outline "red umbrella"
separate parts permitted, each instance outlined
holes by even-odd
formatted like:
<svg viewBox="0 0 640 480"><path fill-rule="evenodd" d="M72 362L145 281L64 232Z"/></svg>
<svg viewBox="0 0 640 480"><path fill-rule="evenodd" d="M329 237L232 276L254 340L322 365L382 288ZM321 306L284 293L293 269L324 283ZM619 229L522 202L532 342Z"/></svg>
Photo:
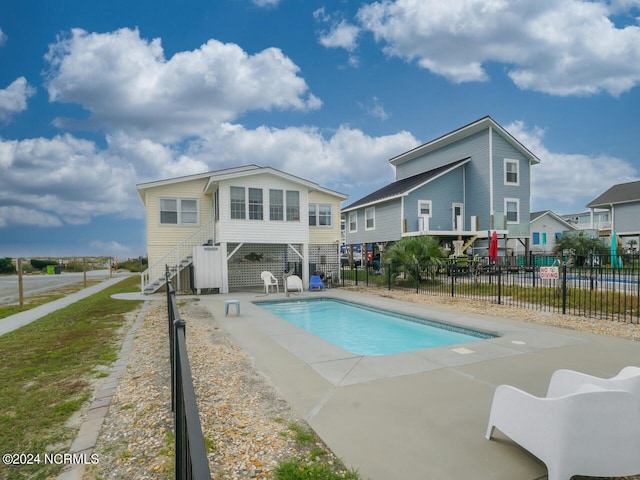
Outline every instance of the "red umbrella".
<svg viewBox="0 0 640 480"><path fill-rule="evenodd" d="M489 248L489 258L491 262L496 262L498 257L498 239L496 231L495 230L492 234L490 243Z"/></svg>

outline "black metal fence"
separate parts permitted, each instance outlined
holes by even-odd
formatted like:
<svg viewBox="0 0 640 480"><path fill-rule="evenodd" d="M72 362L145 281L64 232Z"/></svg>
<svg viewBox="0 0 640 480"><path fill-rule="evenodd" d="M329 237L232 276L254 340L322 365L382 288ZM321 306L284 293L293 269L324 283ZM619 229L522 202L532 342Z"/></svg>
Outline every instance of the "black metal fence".
<svg viewBox="0 0 640 480"><path fill-rule="evenodd" d="M186 322L181 319L177 305L175 291L170 280L170 274L167 272L167 299L171 373L171 402L174 415L175 439L175 468L177 480L209 480L211 476L202 431L186 346Z"/></svg>
<svg viewBox="0 0 640 480"><path fill-rule="evenodd" d="M635 323L640 323L640 260L637 255L626 255L612 265L609 256L596 257L592 255L584 258L567 256L560 258L547 256L501 257L495 262L490 262L488 258L453 259L421 265L384 264L381 268L366 267L342 268L340 277L342 285L357 285L376 286L389 289L410 289L419 294L446 296L484 300L495 303L558 313Z"/></svg>

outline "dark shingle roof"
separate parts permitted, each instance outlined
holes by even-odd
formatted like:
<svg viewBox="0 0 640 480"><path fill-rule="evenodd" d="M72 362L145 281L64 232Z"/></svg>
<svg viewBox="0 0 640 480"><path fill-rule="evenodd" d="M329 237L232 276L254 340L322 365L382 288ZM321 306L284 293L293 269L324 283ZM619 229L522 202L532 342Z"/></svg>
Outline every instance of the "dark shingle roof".
<svg viewBox="0 0 640 480"><path fill-rule="evenodd" d="M468 161L471 157L467 157L431 170L391 183L343 208L342 211L352 210L363 205L375 203L401 195L429 181L450 169L455 168Z"/></svg>
<svg viewBox="0 0 640 480"><path fill-rule="evenodd" d="M608 207L612 204L623 203L635 201L640 201L640 180L632 182L614 185L598 197L589 203L587 207L591 208L602 207Z"/></svg>

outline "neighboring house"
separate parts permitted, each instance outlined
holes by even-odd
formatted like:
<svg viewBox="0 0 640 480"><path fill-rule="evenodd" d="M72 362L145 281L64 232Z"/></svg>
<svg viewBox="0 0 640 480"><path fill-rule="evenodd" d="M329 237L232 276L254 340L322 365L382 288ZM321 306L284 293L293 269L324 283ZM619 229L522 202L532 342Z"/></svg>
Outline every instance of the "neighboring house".
<svg viewBox="0 0 640 480"><path fill-rule="evenodd" d="M575 226L569 223L560 216L549 210L530 213L530 230L531 234L530 241L530 251L535 254L551 254L555 248L556 240L560 239L569 232L578 230ZM524 253L522 249L516 248L514 254L519 255Z"/></svg>
<svg viewBox="0 0 640 480"><path fill-rule="evenodd" d="M630 239L630 237L637 241L640 231L640 181L636 181L614 185L587 205L590 210L591 219L595 229L595 215L599 214L596 210L606 210L610 223L608 229L600 229L600 237L611 237L614 231L618 237ZM600 217L604 214L600 212Z"/></svg>
<svg viewBox="0 0 640 480"><path fill-rule="evenodd" d="M230 290L264 285L259 274L265 270L271 271L282 285L282 275L290 269L295 270L307 287L310 265L319 264L339 265L340 221L340 204L347 196L317 184L272 168L250 165L140 184L136 187L146 208L148 270L143 273L142 290L147 293L157 290L163 285L165 265L170 265L180 291L190 280L188 266L193 265L194 289L217 289L223 294Z"/></svg>
<svg viewBox="0 0 640 480"><path fill-rule="evenodd" d="M530 167L540 162L536 156L490 117L487 116L389 160L396 170L396 181L341 209L346 222L346 245L363 244L375 244L381 247L405 237L419 235L437 236L457 254L472 250L486 255L491 232L496 231L501 239L501 252L508 239L518 239L526 245L529 239Z"/></svg>
<svg viewBox="0 0 640 480"><path fill-rule="evenodd" d="M603 231L607 237L611 229L611 223L609 213L609 211L598 211L595 210L573 214L562 215L561 217L566 221L575 227L580 230L592 230L598 232Z"/></svg>

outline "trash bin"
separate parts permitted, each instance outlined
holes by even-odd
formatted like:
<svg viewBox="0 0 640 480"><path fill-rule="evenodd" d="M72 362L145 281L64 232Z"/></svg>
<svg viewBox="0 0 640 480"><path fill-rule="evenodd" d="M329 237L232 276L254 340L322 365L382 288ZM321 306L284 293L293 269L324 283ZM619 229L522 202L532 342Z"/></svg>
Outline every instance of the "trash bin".
<svg viewBox="0 0 640 480"><path fill-rule="evenodd" d="M61 274L61 269L63 268L59 265L55 265L54 268L54 273L57 274Z"/></svg>
<svg viewBox="0 0 640 480"><path fill-rule="evenodd" d="M55 273L55 269L53 265L47 265L46 269L46 273L50 275L51 275Z"/></svg>

